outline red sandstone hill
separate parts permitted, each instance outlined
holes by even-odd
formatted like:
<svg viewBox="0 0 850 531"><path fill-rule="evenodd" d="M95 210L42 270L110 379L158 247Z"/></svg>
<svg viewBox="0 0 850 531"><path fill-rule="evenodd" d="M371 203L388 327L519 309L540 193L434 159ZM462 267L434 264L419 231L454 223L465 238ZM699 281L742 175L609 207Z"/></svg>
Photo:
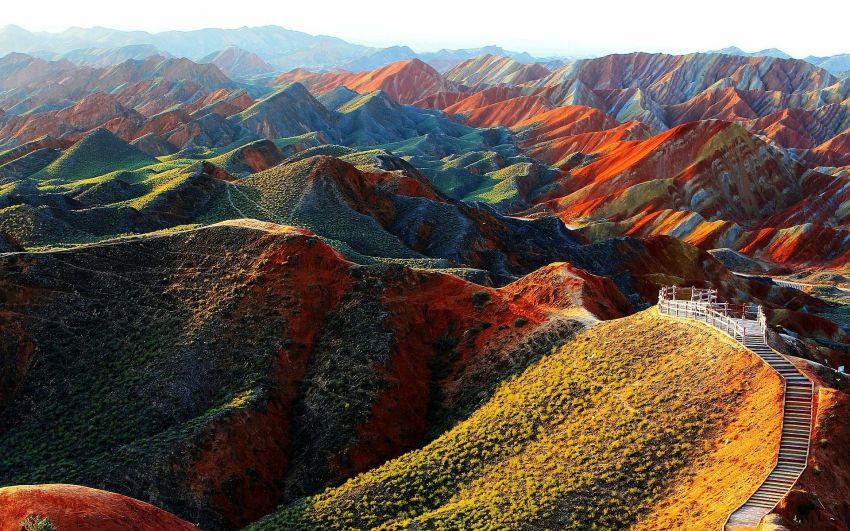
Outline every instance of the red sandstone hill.
<svg viewBox="0 0 850 531"><path fill-rule="evenodd" d="M603 57L576 61L536 83L540 86L551 86L569 80L577 80L593 90L608 90L632 87L644 89L657 103L669 105L684 102L719 82L725 82L739 89L753 89L785 92L808 91L823 89L838 81L826 71L801 60L761 57L747 57L718 54L700 54L676 55L641 53L607 55Z"/></svg>
<svg viewBox="0 0 850 531"><path fill-rule="evenodd" d="M646 140L620 143L589 163L571 172L566 195L557 201L556 209L567 219L574 217L603 217L609 219L622 219L638 213L665 208L685 209L697 212L706 218L722 218L750 226L762 220L768 207L777 212L804 198L801 179L803 169L790 161L739 125L718 121L702 121L680 126ZM787 190L780 199L775 194L776 189Z"/></svg>
<svg viewBox="0 0 850 531"><path fill-rule="evenodd" d="M25 143L46 135L71 143L97 128L106 128L128 142L156 131L161 151L174 152L193 139L201 143L220 142L226 146L236 135L234 129L221 133L227 126L222 123L223 117L238 113L254 102L243 90L234 90L234 84L213 65L199 65L188 60L166 59L157 56L144 60L132 60L110 67L99 69L40 61L25 55L0 58L0 71L10 70L7 80L10 86L0 99L0 105L14 108L23 106L31 108L30 113L21 108L0 117L0 144L12 145ZM170 131L164 130L163 112L171 114ZM174 135L174 130L182 128L196 129L192 134ZM177 143L165 148L166 139ZM150 124L148 120L155 120L160 124Z"/></svg>
<svg viewBox="0 0 850 531"><path fill-rule="evenodd" d="M806 155L806 160L812 163L827 166L843 166L850 165L850 128L817 146Z"/></svg>
<svg viewBox="0 0 850 531"><path fill-rule="evenodd" d="M491 87L472 93L457 93L465 96L449 106L443 107L442 110L448 114L458 114L468 112L513 98L519 97L522 93L521 89L517 87Z"/></svg>
<svg viewBox="0 0 850 531"><path fill-rule="evenodd" d="M380 90L399 103L411 104L425 97L444 91L453 90L456 85L446 80L432 67L417 59L411 59L390 64L373 71L353 74L343 85L359 93L364 93Z"/></svg>
<svg viewBox="0 0 850 531"><path fill-rule="evenodd" d="M194 525L151 505L122 495L75 485L49 484L6 487L0 489L0 530L18 530L26 519L33 516L47 519L58 530L103 531L192 531L198 529Z"/></svg>
<svg viewBox="0 0 850 531"><path fill-rule="evenodd" d="M314 94L321 95L341 85L362 94L380 89L398 103L411 104L417 101L441 92L457 90L458 85L447 80L432 67L418 59L411 59L392 63L372 71L355 73L336 71L324 73L315 73L298 69L279 75L274 82L279 85L295 82L303 83Z"/></svg>
<svg viewBox="0 0 850 531"><path fill-rule="evenodd" d="M850 256L846 247L848 212L840 206L850 200L845 178L809 171L738 124L716 121L699 121L680 126L642 141L615 141L589 158L579 157L576 162L565 166L565 174L552 191L548 202L532 211L554 211L565 220L592 223L585 232L593 238L620 235L648 236L654 234L671 234L703 248L730 247L772 262L800 267L843 267ZM544 157L565 139L560 138L536 147L525 139L527 151ZM619 127L590 136L615 133ZM530 126L525 135L535 132Z"/></svg>
<svg viewBox="0 0 850 531"><path fill-rule="evenodd" d="M527 153L550 164L557 164L573 154L585 155L603 150L620 142L645 138L649 132L647 127L637 122L620 123L610 116L596 109L583 106L566 106L554 108L550 111L532 116L514 125L520 145Z"/></svg>
<svg viewBox="0 0 850 531"><path fill-rule="evenodd" d="M536 96L520 96L473 109L460 115L466 124L476 127L487 127L502 126L511 127L528 120L551 109L551 104L543 98ZM445 110L454 113L453 108L457 108L467 100L465 100Z"/></svg>
<svg viewBox="0 0 850 531"><path fill-rule="evenodd" d="M646 140L618 142L571 169L560 179L556 197L549 200L542 210L556 212L565 220L591 222L585 233L594 238L617 235L646 236L656 234L671 234L704 248L730 247L773 262L789 265L843 267L849 256L846 246L848 213L839 206L850 199L850 193L843 178L810 171L737 124L717 121L700 121L680 126Z"/></svg>
<svg viewBox="0 0 850 531"><path fill-rule="evenodd" d="M0 211L0 484L71 482L136 496L210 529L238 528L285 504L313 495L431 441L466 419L501 386L592 321L618 318L653 302L662 284L713 286L728 300L764 303L769 321L818 344L793 342L805 357L833 368L846 363L850 335L830 318L843 319L839 308L801 291L733 275L709 250L729 248L783 267L847 269L850 258L850 187L847 170L813 166L850 164L850 86L801 61L702 54L628 54L578 62L555 72L490 56L466 61L444 76L419 60L401 61L366 73L289 71L276 79L284 87L239 89L215 66L159 57L95 70L13 54L0 59L0 146ZM801 485L823 499L796 492L779 510L817 530L847 516L841 453L847 404L844 378L823 366L822 394L812 458L824 467L806 474ZM37 497L58 489L63 496L42 510L59 525L67 508L88 507L65 527L86 527L102 510L123 518L149 506L119 496L71 486L0 489L0 528L5 491ZM130 237L58 251L23 252L22 246L76 245L132 233L180 229L190 224L208 227ZM587 374L624 381L621 372L598 371L596 351ZM478 203L449 196L469 181ZM115 136L154 156L180 154L161 163L129 147ZM166 516L153 512L137 517L152 526ZM621 348L620 338L605 336L608 347ZM602 329L634 333L616 322ZM231 220L252 216L276 223ZM563 412L558 397L545 406ZM400 106L400 101L446 113ZM212 157L188 167L192 157Z"/></svg>
<svg viewBox="0 0 850 531"><path fill-rule="evenodd" d="M850 110L846 105L838 104L831 104L818 107L813 110L794 108L778 111L747 123L747 127L751 130L767 136L783 147L809 149L828 142L833 138L850 128Z"/></svg>
<svg viewBox="0 0 850 531"><path fill-rule="evenodd" d="M724 87L719 89L708 89L696 95L687 101L679 104L670 106L665 109L665 121L669 124L677 124L706 119L718 119L727 121L753 119L759 116L750 106L743 96L742 91L734 87Z"/></svg>
<svg viewBox="0 0 850 531"><path fill-rule="evenodd" d="M471 58L461 62L454 66L444 74L446 79L469 87L484 87L496 85L520 85L527 82L543 78L551 74L551 71L541 64L524 64L507 57L486 54L477 57Z"/></svg>
<svg viewBox="0 0 850 531"><path fill-rule="evenodd" d="M430 108L443 110L448 107L457 103L466 98L471 97L470 93L464 92L438 92L414 102L414 105L423 108Z"/></svg>

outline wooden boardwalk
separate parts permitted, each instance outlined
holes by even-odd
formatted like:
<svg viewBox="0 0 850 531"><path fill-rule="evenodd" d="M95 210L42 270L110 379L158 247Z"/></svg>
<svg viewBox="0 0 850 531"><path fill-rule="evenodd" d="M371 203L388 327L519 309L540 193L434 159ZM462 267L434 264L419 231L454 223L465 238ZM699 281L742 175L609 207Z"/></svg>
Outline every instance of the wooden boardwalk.
<svg viewBox="0 0 850 531"><path fill-rule="evenodd" d="M761 308L753 305L733 305L717 302L715 290L663 288L659 296L659 310L665 314L699 320L718 328L734 338L768 364L782 377L785 387L781 437L776 465L765 480L746 502L730 515L724 527L725 531L755 530L763 517L772 511L778 503L791 489L806 467L810 448L813 406L813 383L781 354L771 348L766 342L766 322Z"/></svg>

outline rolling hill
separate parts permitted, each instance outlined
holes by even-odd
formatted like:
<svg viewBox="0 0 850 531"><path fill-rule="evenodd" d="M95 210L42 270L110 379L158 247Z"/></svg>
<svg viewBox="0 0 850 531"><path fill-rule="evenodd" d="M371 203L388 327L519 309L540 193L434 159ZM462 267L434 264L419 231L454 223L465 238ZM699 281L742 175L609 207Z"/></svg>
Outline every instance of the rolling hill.
<svg viewBox="0 0 850 531"><path fill-rule="evenodd" d="M71 181L94 177L117 170L131 170L157 163L158 161L134 147L127 144L105 129L97 129L65 151L61 156L33 176L38 179L57 179Z"/></svg>
<svg viewBox="0 0 850 531"><path fill-rule="evenodd" d="M500 387L496 394L470 417L423 448L400 457L341 485L293 504L254 525L249 529L454 528L477 525L511 528L527 525L533 528L586 529L589 521L606 528L676 528L694 525L707 529L718 527L769 471L770 456L777 448L759 443L766 433L776 435L781 427L776 413L781 393L781 380L755 358L718 333L687 323L667 323L652 310L621 320L609 321L569 339L564 345Z"/></svg>
<svg viewBox="0 0 850 531"><path fill-rule="evenodd" d="M549 279L562 296L543 304L535 284L515 284L499 290L478 286L446 273L415 271L402 266L362 267L349 262L303 229L247 221L38 255L4 254L0 285L5 303L27 310L2 314L0 326L10 340L2 342L5 375L0 386L0 479L5 484L72 482L109 489L143 499L207 528L242 526L272 510L281 497L293 499L366 470L419 444L431 429L437 429L471 408L471 397L488 396L502 377L528 364L596 317L615 317L630 312L630 305L609 281L564 264Z"/></svg>
<svg viewBox="0 0 850 531"><path fill-rule="evenodd" d="M449 80L470 87L498 85L518 85L545 77L551 74L550 70L539 64L525 64L504 56L485 54L459 63L443 74Z"/></svg>

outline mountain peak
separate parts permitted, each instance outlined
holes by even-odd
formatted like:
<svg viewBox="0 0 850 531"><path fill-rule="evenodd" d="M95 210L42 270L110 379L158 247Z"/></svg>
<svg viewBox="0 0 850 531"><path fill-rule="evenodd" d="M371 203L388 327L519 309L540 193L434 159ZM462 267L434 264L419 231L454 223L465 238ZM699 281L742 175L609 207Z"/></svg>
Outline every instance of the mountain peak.
<svg viewBox="0 0 850 531"><path fill-rule="evenodd" d="M712 50L706 53L717 53L729 55L734 55L748 57L770 57L782 59L792 59L793 57L779 49L775 48L769 48L754 52L746 52L740 48L735 46L731 46L717 50Z"/></svg>
<svg viewBox="0 0 850 531"><path fill-rule="evenodd" d="M410 104L434 93L455 89L454 84L449 82L438 73L434 68L418 58L395 62L370 72L363 72L344 82L345 86L360 93L365 93L380 89L385 91L392 99L399 103Z"/></svg>
<svg viewBox="0 0 850 531"><path fill-rule="evenodd" d="M231 45L216 52L212 53L199 60L199 63L210 63L215 65L229 77L234 78L250 77L256 75L268 73L274 71L274 68L263 60L260 56L235 45Z"/></svg>

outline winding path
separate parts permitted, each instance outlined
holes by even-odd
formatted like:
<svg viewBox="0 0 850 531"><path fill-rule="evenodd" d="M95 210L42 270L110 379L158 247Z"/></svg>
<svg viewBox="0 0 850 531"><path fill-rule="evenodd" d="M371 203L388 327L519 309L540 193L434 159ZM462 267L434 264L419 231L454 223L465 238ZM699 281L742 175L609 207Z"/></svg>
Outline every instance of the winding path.
<svg viewBox="0 0 850 531"><path fill-rule="evenodd" d="M665 314L699 320L707 323L730 335L772 367L784 380L784 399L781 437L776 465L764 481L748 500L729 516L724 526L724 531L755 530L763 517L772 511L778 503L791 489L806 467L809 453L813 411L813 383L781 354L770 347L766 340L766 322L760 307L752 305L733 305L717 302L715 290L663 288L659 296L659 310Z"/></svg>

